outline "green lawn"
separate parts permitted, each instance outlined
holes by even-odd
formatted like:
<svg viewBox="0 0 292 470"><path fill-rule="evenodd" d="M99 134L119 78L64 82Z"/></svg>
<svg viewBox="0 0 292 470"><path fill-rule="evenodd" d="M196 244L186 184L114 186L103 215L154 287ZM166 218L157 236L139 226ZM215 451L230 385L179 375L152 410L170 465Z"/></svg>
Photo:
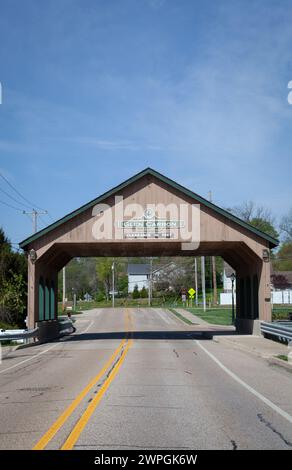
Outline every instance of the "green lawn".
<svg viewBox="0 0 292 470"><path fill-rule="evenodd" d="M273 314L273 320L283 320L288 319L288 313L291 312L292 312L292 305L288 305L284 306L273 306L273 311L272 316Z"/></svg>
<svg viewBox="0 0 292 470"><path fill-rule="evenodd" d="M225 325L231 325L232 313L232 308L224 308L216 307L205 310L207 311L205 313L202 308L185 308L190 312L208 322L212 324ZM286 305L288 306L279 306L273 307L273 320L288 319L288 312L292 312L292 306Z"/></svg>
<svg viewBox="0 0 292 470"><path fill-rule="evenodd" d="M232 325L232 309L226 308L210 308L206 310L206 312L201 308L196 307L194 308L186 308L186 310L204 320L211 324L224 325Z"/></svg>
<svg viewBox="0 0 292 470"><path fill-rule="evenodd" d="M231 325L232 315L232 309L227 307L217 307L206 308L208 309L205 313L201 307L185 308L190 312L196 315L211 324L226 325ZM112 301L104 301L99 302L95 301L85 302L87 301L78 301L76 311L67 310L73 314L77 314L90 309L97 308L110 308L112 305ZM125 307L148 307L148 298L138 299L133 299L115 298L115 306L120 308ZM288 306L273 306L273 320L288 319L288 312L292 312L292 306L286 305ZM152 307L171 308L183 307L182 303L179 301L170 300L164 303L162 298L154 298L152 302ZM58 308L58 314L62 316L62 303L59 301ZM2 326L0 321L0 327L5 328L5 326ZM6 328L10 327L6 325Z"/></svg>
<svg viewBox="0 0 292 470"><path fill-rule="evenodd" d="M77 313L82 311L89 310L95 308L112 308L112 301L107 301L105 300L100 302L94 301L88 301L90 302L82 301L77 301L77 307L76 312L69 310L73 313ZM133 299L115 298L115 307L148 307L148 298L137 299ZM164 303L163 299L159 298L155 299L155 297L152 302L152 307L161 307L161 308L165 307L182 306L181 302L180 304L176 302L175 304L173 300L165 301ZM58 304L58 314L61 315L63 314L62 309L62 304L60 301Z"/></svg>
<svg viewBox="0 0 292 470"><path fill-rule="evenodd" d="M278 355L275 357L284 361L288 362L288 356L286 355Z"/></svg>
<svg viewBox="0 0 292 470"><path fill-rule="evenodd" d="M193 323L187 319L174 309L173 308L169 308L167 309L173 313L173 314L186 323L190 325Z"/></svg>

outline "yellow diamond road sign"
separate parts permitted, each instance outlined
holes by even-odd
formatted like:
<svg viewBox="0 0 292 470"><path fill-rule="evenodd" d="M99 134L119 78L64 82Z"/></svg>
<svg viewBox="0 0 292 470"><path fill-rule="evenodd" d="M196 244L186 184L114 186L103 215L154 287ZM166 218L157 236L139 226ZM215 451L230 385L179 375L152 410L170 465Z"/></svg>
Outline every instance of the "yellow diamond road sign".
<svg viewBox="0 0 292 470"><path fill-rule="evenodd" d="M191 287L188 291L189 294L191 298L193 298L196 291L192 288Z"/></svg>

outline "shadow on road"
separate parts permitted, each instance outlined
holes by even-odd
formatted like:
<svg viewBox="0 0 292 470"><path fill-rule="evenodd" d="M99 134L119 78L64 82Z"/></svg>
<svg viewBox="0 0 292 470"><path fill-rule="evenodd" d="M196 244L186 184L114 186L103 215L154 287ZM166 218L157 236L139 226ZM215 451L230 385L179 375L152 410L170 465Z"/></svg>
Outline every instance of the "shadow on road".
<svg viewBox="0 0 292 470"><path fill-rule="evenodd" d="M124 339L127 335L136 340L179 340L202 339L211 339L215 336L222 335L233 335L237 334L233 331L221 329L217 331L210 331L145 331L119 332L107 332L93 333L75 334L69 337L67 337L67 341L96 340L115 339Z"/></svg>

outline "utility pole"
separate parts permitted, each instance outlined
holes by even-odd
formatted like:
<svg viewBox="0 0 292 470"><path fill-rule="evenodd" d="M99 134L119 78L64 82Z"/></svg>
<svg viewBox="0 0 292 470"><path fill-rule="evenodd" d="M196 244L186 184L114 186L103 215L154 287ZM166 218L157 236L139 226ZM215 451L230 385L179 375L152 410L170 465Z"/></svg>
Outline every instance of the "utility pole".
<svg viewBox="0 0 292 470"><path fill-rule="evenodd" d="M115 305L115 263L113 260L112 267L112 306L114 309Z"/></svg>
<svg viewBox="0 0 292 470"><path fill-rule="evenodd" d="M206 294L205 277L205 256L201 256L201 275L202 289L203 301L203 305L204 313L206 310Z"/></svg>
<svg viewBox="0 0 292 470"><path fill-rule="evenodd" d="M212 263L213 281L213 299L214 305L217 305L217 286L216 269L216 260L215 256L212 256Z"/></svg>
<svg viewBox="0 0 292 470"><path fill-rule="evenodd" d="M195 303L198 308L198 276L197 263L197 259L195 256L195 292L196 290L195 297Z"/></svg>
<svg viewBox="0 0 292 470"><path fill-rule="evenodd" d="M151 307L152 297L152 266L153 260L154 259L150 258L150 270L149 275L148 292L148 303L149 307Z"/></svg>
<svg viewBox="0 0 292 470"><path fill-rule="evenodd" d="M212 269L213 287L213 301L214 305L217 305L218 298L217 295L217 286L216 267L216 260L215 256L213 256L211 257L212 263ZM212 193L213 192L209 191L209 199L211 203L212 201Z"/></svg>
<svg viewBox="0 0 292 470"><path fill-rule="evenodd" d="M34 209L30 212L23 210L23 214L25 214L29 216L32 216L33 228L33 233L36 233L38 229L37 224L37 217L40 215L44 215L48 213L47 211L38 211Z"/></svg>

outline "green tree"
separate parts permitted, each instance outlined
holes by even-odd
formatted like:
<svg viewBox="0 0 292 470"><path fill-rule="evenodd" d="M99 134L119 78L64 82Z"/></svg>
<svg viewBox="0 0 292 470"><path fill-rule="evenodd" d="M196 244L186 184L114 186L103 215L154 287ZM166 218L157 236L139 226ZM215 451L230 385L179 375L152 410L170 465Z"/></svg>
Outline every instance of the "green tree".
<svg viewBox="0 0 292 470"><path fill-rule="evenodd" d="M118 273L117 280L117 289L120 295L121 294L123 296L127 296L128 292L128 277L125 273L121 272L122 273Z"/></svg>
<svg viewBox="0 0 292 470"><path fill-rule="evenodd" d="M270 209L263 207L265 206L258 205L253 201L247 201L242 204L228 209L226 209L246 222L252 225L262 231L275 238L280 237L275 227L275 220Z"/></svg>
<svg viewBox="0 0 292 470"><path fill-rule="evenodd" d="M137 283L134 287L134 289L132 293L132 297L133 299L137 299L140 298L140 295Z"/></svg>
<svg viewBox="0 0 292 470"><path fill-rule="evenodd" d="M292 242L292 208L290 208L289 212L283 217L280 224L280 228L285 238L285 241L288 242Z"/></svg>
<svg viewBox="0 0 292 470"><path fill-rule="evenodd" d="M0 319L4 322L15 325L23 326L26 313L26 301L27 279L27 261L24 255L13 251L10 243L2 228L0 228Z"/></svg>
<svg viewBox="0 0 292 470"><path fill-rule="evenodd" d="M277 239L279 236L279 234L273 225L270 221L259 217L254 217L256 218L251 219L250 224L257 228L263 232L271 236L272 237Z"/></svg>
<svg viewBox="0 0 292 470"><path fill-rule="evenodd" d="M118 261L112 257L103 257L99 258L96 258L96 268L97 280L102 283L104 290L105 295L107 300L109 300L109 293L112 287L112 266L114 261L115 267L115 281L116 289L120 290L120 284L123 290L125 287L125 265L122 258Z"/></svg>
<svg viewBox="0 0 292 470"><path fill-rule="evenodd" d="M147 298L148 296L148 290L144 287L146 286L143 286L140 292L140 297L143 298Z"/></svg>
<svg viewBox="0 0 292 470"><path fill-rule="evenodd" d="M88 293L94 296L98 288L98 282L96 270L96 258L75 258L68 263L66 267L66 285L67 295L70 300L72 300L72 292L76 293L77 297L83 299L85 294ZM59 273L59 286L62 287L62 270Z"/></svg>
<svg viewBox="0 0 292 470"><path fill-rule="evenodd" d="M23 325L25 316L26 306L26 284L23 278L22 274L12 273L10 280L4 280L3 286L1 294L1 320L9 324L14 325Z"/></svg>
<svg viewBox="0 0 292 470"><path fill-rule="evenodd" d="M273 267L275 271L292 271L292 242L286 242L284 243L283 243L278 251L275 255L273 261L272 259L273 265Z"/></svg>
<svg viewBox="0 0 292 470"><path fill-rule="evenodd" d="M107 300L109 300L109 293L111 288L112 278L112 266L114 259L115 258L108 257L104 257L102 258L98 258L96 264L96 271L98 279L103 284L104 288L105 295Z"/></svg>

